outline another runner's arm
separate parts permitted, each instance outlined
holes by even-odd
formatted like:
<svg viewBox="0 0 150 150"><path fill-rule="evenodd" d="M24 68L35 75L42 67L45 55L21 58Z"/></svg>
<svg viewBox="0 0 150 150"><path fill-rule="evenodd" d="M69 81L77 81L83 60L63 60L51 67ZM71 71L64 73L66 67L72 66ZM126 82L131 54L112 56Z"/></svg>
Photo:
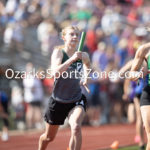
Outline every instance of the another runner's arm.
<svg viewBox="0 0 150 150"><path fill-rule="evenodd" d="M131 60L127 62L119 71L120 74L124 74L126 71L130 70L133 62L133 60Z"/></svg>
<svg viewBox="0 0 150 150"><path fill-rule="evenodd" d="M142 65L148 50L150 47L150 43L146 43L148 44L145 44L139 47L139 48L136 53L135 57L133 61L130 73L130 79L134 81L135 81L139 78L141 73L139 72L138 71L141 67ZM138 74L139 73L138 78L137 75L134 74Z"/></svg>

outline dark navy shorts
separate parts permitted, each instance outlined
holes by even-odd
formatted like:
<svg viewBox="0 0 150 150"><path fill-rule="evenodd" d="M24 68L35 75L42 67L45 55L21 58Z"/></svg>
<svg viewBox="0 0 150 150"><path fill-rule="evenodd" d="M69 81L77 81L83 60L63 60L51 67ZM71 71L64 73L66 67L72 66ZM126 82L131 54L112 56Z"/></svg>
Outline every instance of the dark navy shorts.
<svg viewBox="0 0 150 150"><path fill-rule="evenodd" d="M141 96L142 93L138 94L134 94L136 95L134 96L140 100Z"/></svg>
<svg viewBox="0 0 150 150"><path fill-rule="evenodd" d="M140 106L149 105L150 105L150 86L146 86L143 90L140 100Z"/></svg>
<svg viewBox="0 0 150 150"><path fill-rule="evenodd" d="M3 109L3 112L7 114L8 115L9 115L8 106L8 101L0 101L1 104ZM6 118L2 117L3 122L6 127L10 126L9 125L9 123L8 118Z"/></svg>
<svg viewBox="0 0 150 150"><path fill-rule="evenodd" d="M83 94L81 98L79 101L72 103L61 103L57 101L51 97L50 98L47 108L45 113L44 118L46 122L52 125L63 125L65 120L68 116L69 113L74 107L79 105L83 107L86 112L86 108L87 102L86 98Z"/></svg>

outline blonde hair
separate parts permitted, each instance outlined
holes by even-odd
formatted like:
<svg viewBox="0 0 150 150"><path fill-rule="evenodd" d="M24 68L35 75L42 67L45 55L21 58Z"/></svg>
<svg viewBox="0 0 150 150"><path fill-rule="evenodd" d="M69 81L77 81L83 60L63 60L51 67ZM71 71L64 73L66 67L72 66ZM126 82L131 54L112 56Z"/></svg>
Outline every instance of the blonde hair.
<svg viewBox="0 0 150 150"><path fill-rule="evenodd" d="M68 29L71 29L76 30L80 32L79 28L76 26L70 25L72 26L68 26L63 29L62 28L61 37L62 37L66 35ZM64 45L60 45L55 47L57 49L63 49L64 47Z"/></svg>
<svg viewBox="0 0 150 150"><path fill-rule="evenodd" d="M63 29L62 30L62 36L65 36L68 29L71 29L76 30L80 32L79 28L76 26L68 26Z"/></svg>

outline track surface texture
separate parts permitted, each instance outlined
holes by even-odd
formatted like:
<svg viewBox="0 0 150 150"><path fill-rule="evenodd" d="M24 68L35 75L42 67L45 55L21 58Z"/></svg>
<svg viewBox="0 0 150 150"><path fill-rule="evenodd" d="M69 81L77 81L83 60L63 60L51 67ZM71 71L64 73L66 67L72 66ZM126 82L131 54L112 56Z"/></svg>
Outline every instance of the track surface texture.
<svg viewBox="0 0 150 150"><path fill-rule="evenodd" d="M118 125L106 125L98 127L82 127L83 141L82 146L82 150L95 150L110 149L110 145L111 145L113 141L118 140L119 142L119 147L136 144L134 143L135 129L135 125L128 125L120 124ZM21 132L15 131L10 131L10 137L9 141L5 142L0 141L0 150L37 150L39 136L41 135L42 131L36 131L30 130L32 131L25 131ZM67 150L67 148L69 141L70 134L70 130L68 127L67 129L59 130L55 140L51 143L48 146L47 150Z"/></svg>

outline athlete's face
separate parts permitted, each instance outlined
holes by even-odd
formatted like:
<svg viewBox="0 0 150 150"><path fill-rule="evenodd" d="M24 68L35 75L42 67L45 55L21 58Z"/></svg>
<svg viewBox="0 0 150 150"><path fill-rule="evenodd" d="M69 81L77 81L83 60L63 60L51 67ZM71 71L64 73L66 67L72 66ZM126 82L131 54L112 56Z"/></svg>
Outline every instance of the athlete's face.
<svg viewBox="0 0 150 150"><path fill-rule="evenodd" d="M75 47L78 43L79 39L79 31L77 30L72 29L68 29L66 32L65 36L63 38L65 42L65 44Z"/></svg>

